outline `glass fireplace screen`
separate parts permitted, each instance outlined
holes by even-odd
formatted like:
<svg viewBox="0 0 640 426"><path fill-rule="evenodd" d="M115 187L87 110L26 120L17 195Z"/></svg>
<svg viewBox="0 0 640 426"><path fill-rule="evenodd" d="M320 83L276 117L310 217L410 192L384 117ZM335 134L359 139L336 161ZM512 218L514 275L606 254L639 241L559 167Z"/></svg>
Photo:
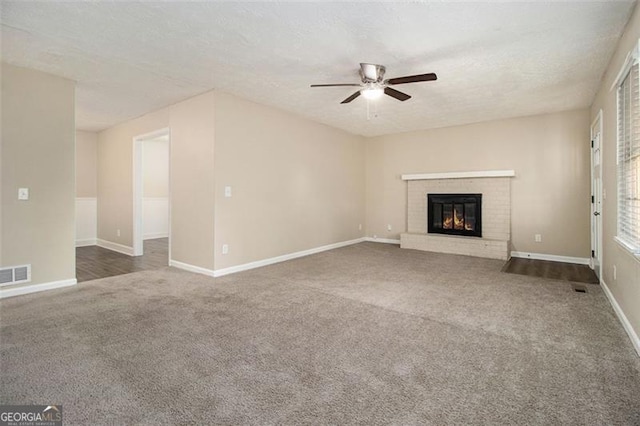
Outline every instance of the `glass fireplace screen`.
<svg viewBox="0 0 640 426"><path fill-rule="evenodd" d="M482 236L481 223L481 214L482 194L428 194L428 233L435 233L481 237Z"/></svg>

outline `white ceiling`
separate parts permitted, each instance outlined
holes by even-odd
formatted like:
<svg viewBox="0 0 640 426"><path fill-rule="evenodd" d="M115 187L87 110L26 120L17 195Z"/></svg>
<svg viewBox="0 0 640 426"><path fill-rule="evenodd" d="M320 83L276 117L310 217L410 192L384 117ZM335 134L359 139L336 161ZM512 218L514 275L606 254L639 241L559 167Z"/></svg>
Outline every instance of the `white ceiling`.
<svg viewBox="0 0 640 426"><path fill-rule="evenodd" d="M2 61L63 76L77 81L77 127L82 130L99 130L214 88L287 110L353 133L370 136L586 107L590 106L607 63L635 3L628 1L582 2L429 2L425 3L385 2L279 2L257 3L227 2L112 2L108 3L1 1ZM309 88L312 83L358 82L358 62L385 64L388 77L437 72L439 81L395 86L414 97L404 103L386 96L371 106L368 120L366 101L361 97L343 106L339 102L354 92L353 88Z"/></svg>

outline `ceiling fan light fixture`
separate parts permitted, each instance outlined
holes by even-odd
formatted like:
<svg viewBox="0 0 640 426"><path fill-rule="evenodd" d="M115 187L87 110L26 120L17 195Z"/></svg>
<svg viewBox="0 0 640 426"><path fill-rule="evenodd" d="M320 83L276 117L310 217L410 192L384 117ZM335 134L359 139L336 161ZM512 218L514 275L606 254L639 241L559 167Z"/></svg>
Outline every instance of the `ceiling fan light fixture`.
<svg viewBox="0 0 640 426"><path fill-rule="evenodd" d="M384 93L384 89L380 87L365 87L367 88L363 88L360 92L363 97L368 100L374 100L380 98Z"/></svg>

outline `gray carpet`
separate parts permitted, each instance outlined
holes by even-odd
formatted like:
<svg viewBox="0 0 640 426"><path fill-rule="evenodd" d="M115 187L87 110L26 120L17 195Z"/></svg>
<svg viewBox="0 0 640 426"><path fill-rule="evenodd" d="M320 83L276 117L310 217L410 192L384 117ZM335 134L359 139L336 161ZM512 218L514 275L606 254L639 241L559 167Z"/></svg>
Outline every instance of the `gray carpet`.
<svg viewBox="0 0 640 426"><path fill-rule="evenodd" d="M70 288L0 301L1 353L0 403L63 404L67 424L109 423L304 424L640 424L640 361L599 286L589 286L586 294L572 292L571 283L503 273L499 261L403 250L391 245L364 243L217 279L166 268L92 281Z"/></svg>

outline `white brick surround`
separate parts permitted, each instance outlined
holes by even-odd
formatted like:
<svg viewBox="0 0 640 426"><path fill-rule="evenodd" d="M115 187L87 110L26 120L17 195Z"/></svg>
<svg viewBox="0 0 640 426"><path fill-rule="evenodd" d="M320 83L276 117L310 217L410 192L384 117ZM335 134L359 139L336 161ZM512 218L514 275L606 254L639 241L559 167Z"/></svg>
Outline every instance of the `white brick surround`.
<svg viewBox="0 0 640 426"><path fill-rule="evenodd" d="M422 250L507 260L510 252L511 205L510 177L475 177L473 178L455 178L412 180L408 180L408 210L407 233L401 234L401 247ZM481 193L483 197L482 202L482 238L474 237L451 236L439 234L429 234L427 230L427 196L431 193Z"/></svg>

